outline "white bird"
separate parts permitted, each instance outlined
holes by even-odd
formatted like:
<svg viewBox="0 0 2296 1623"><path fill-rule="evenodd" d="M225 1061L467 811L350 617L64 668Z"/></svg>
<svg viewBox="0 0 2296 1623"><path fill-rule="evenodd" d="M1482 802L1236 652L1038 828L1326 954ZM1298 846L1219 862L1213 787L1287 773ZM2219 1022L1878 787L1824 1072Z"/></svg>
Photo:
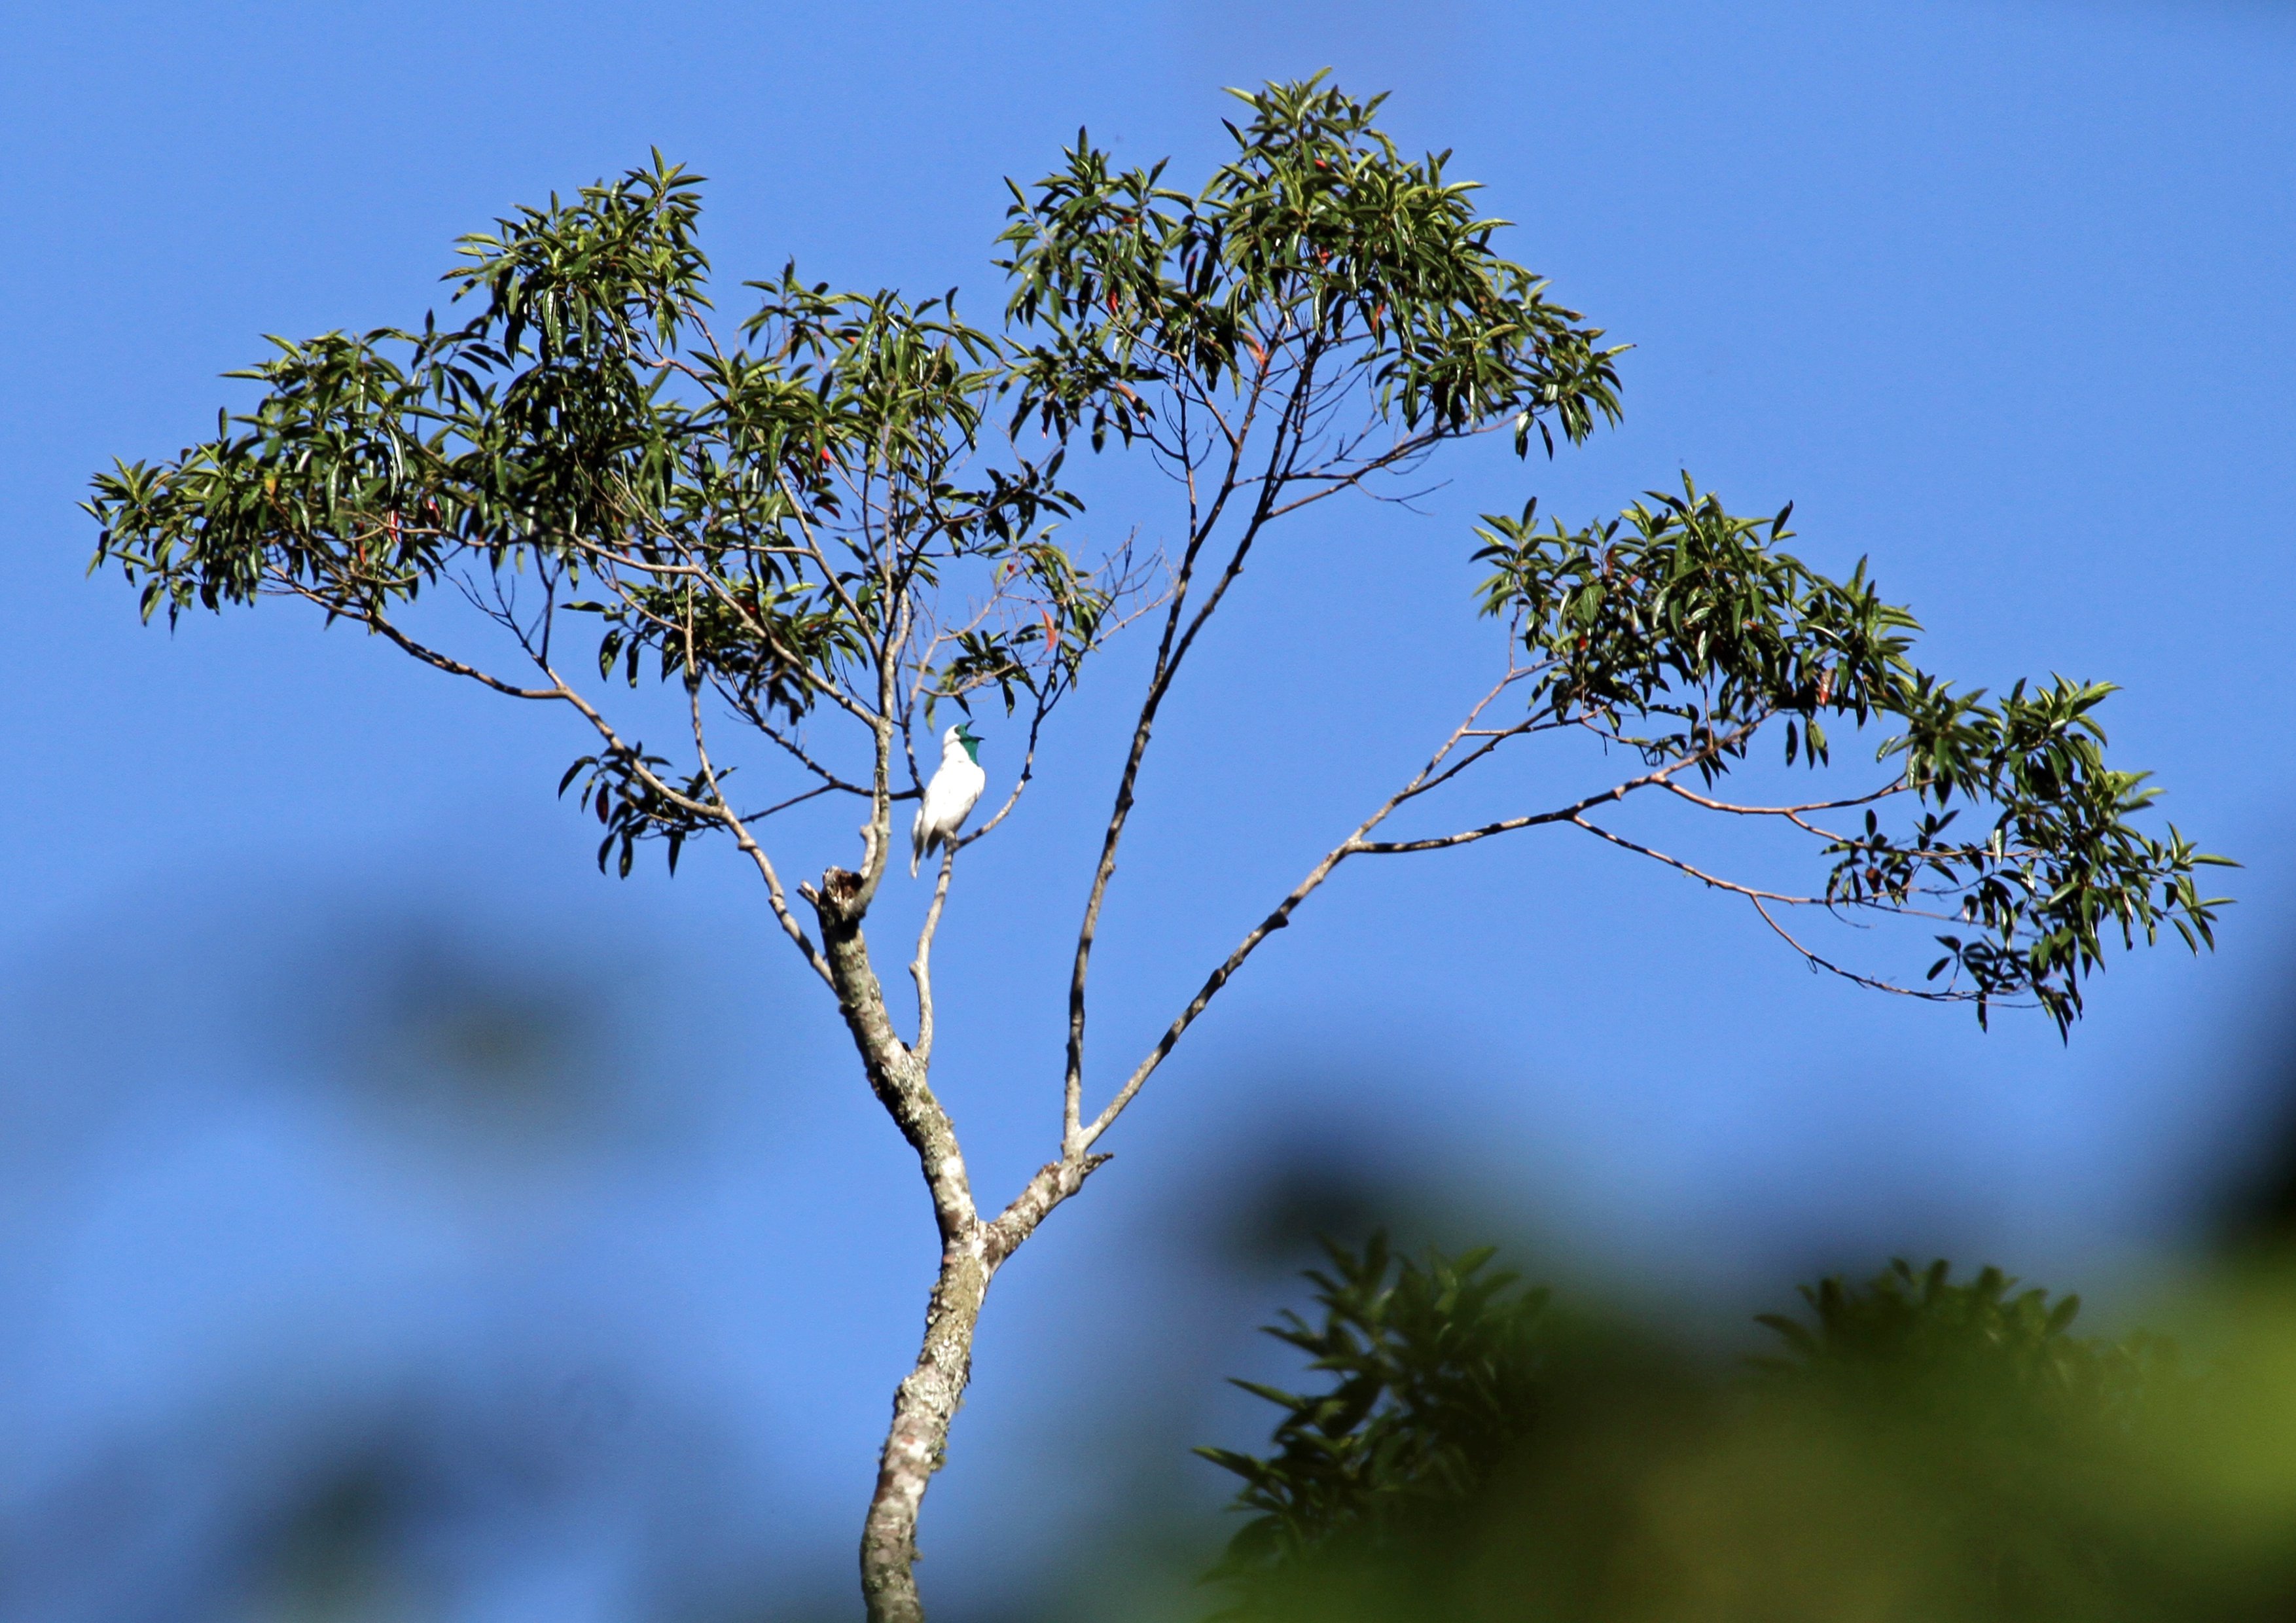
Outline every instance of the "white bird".
<svg viewBox="0 0 2296 1623"><path fill-rule="evenodd" d="M922 859L938 846L949 845L985 789L986 776L976 758L980 740L972 734L967 721L945 730L942 762L925 789L913 826L912 877L917 876Z"/></svg>

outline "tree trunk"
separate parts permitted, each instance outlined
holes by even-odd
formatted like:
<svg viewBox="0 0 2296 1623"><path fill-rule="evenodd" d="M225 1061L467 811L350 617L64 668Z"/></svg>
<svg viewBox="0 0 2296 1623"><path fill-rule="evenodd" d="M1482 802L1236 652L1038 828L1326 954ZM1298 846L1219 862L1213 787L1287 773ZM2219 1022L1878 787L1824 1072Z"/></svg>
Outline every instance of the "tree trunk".
<svg viewBox="0 0 2296 1623"><path fill-rule="evenodd" d="M914 1578L916 1527L925 1489L942 1460L948 1430L969 1377L973 1333L991 1275L1018 1236L979 1220L953 1125L931 1088L924 1058L901 1041L893 1029L860 927L869 896L864 876L832 868L812 896L822 927L824 955L870 1085L915 1152L934 1206L941 1243L941 1265L928 1306L923 1340L915 1365L899 1386L860 1546L862 1585L871 1623L922 1623L923 1613Z"/></svg>
<svg viewBox="0 0 2296 1623"><path fill-rule="evenodd" d="M870 1623L922 1623L924 1615L914 1576L918 1519L930 1479L943 1461L948 1431L969 1378L973 1334L992 1275L1054 1208L1073 1194L1107 1156L1071 1152L1041 1168L1002 1215L986 1223L978 1213L953 1125L930 1086L927 1055L903 1044L893 1028L860 926L869 898L865 877L832 867L818 889L807 890L821 924L823 954L870 1086L916 1154L933 1203L941 1244L941 1265L928 1304L922 1344L914 1368L899 1385L861 1543L861 1577Z"/></svg>
<svg viewBox="0 0 2296 1623"><path fill-rule="evenodd" d="M984 1227L947 1250L928 1306L923 1341L914 1368L899 1384L860 1547L862 1584L870 1623L922 1623L923 1614L913 1566L919 1557L915 1535L922 1502L931 1475L942 1463L948 1430L968 1380L973 1333L994 1267L987 1254L989 1235Z"/></svg>

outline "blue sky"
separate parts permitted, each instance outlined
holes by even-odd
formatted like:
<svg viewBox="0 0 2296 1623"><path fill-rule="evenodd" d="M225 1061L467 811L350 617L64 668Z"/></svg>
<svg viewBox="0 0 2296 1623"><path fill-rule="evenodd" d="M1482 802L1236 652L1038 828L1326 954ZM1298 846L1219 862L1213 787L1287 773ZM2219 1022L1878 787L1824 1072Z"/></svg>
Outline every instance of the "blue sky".
<svg viewBox="0 0 2296 1623"><path fill-rule="evenodd" d="M795 257L808 276L996 302L1002 177L1042 174L1077 129L1192 179L1218 160L1224 86L1331 68L1351 90L1392 89L1387 125L1407 147L1448 147L1559 298L1627 341L1625 426L1548 463L1469 452L1416 515L1367 504L1316 518L1267 559L1171 711L1104 936L1095 1059L1122 1068L1221 952L1443 727L1498 653L1468 606L1472 517L1528 496L1576 521L1691 472L1744 512L1794 503L1802 553L1835 570L1861 556L1923 619L1928 663L1972 686L2055 671L2121 683L2107 715L2120 758L2155 770L2181 826L2245 864L2218 955L2119 961L2068 1047L2035 1018L1974 1022L1810 978L1741 910L1558 836L1346 874L1250 968L1113 1140L1119 1159L998 1282L973 1395L928 1514L929 1583L986 1606L1105 1485L1070 1447L1107 1388L1158 1358L1190 1423L1240 1433L1249 1418L1209 1391L1265 1307L1192 1263L1260 1166L1326 1155L1447 1190L1574 1256L1748 1311L1798 1270L1933 1248L2086 1286L2178 1244L2195 1207L2272 1129L2258 1082L2282 1038L2291 930L2287 640L2296 428L2296 12L2234 4L1432 4L1329 5L20 6L0 65L11 251L0 262L0 678L14 791L0 800L14 1193L0 1203L0 1416L26 1444L0 1471L0 1518L35 1529L105 1460L156 1496L112 1592L61 1575L20 1615L152 1617L224 1580L229 1532L286 1489L318 1417L390 1413L377 1391L493 1414L476 1370L626 1369L657 1460L706 1437L723 1529L609 1459L487 1556L439 1557L441 1616L637 1617L676 1524L726 1569L835 1587L931 1264L929 1214L833 1024L731 860L609 881L554 786L579 737L283 610L144 629L117 579L86 578L85 478L113 456L160 457L206 432L261 338L417 319L460 232L663 151L710 177L706 235L724 293ZM966 876L943 938L943 1082L984 1185L1012 1186L1052 1150L1062 965L1129 666L1120 653L1055 741L1053 775ZM390 1004L393 944L417 937L566 1033L565 1075L595 1075L579 1129L515 1109L455 1132L496 1149L473 1160L391 1113L359 1010ZM1172 508L1148 480L1104 470L1087 524L1159 533Z"/></svg>

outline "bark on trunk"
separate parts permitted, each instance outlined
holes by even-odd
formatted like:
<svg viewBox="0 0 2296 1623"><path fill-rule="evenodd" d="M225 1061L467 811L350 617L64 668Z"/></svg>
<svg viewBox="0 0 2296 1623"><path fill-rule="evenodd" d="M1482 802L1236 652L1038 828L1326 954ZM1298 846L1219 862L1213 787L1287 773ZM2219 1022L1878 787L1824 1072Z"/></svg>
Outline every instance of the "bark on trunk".
<svg viewBox="0 0 2296 1623"><path fill-rule="evenodd" d="M923 1340L915 1366L898 1386L860 1549L862 1583L870 1623L922 1623L924 1614L913 1570L919 1555L915 1537L922 1502L931 1476L942 1462L947 1434L969 1377L973 1333L993 1269L985 1253L986 1231L977 1230L965 1244L946 1252L928 1307Z"/></svg>
<svg viewBox="0 0 2296 1623"><path fill-rule="evenodd" d="M941 1244L941 1266L928 1304L923 1340L915 1365L899 1386L860 1545L861 1577L870 1623L922 1623L924 1615L914 1576L918 1519L927 1486L943 1459L948 1430L967 1384L974 1331L993 1273L1054 1207L1074 1193L1106 1156L1070 1154L1041 1168L1008 1208L990 1223L979 1217L953 1124L930 1086L926 1057L901 1041L891 1022L860 926L870 899L867 877L832 867L818 888L804 890L821 922L823 955L871 1086L916 1154L933 1203Z"/></svg>
<svg viewBox="0 0 2296 1623"><path fill-rule="evenodd" d="M843 1016L863 1061L868 1083L915 1152L933 1202L944 1250L954 1247L978 1225L970 1185L952 1121L930 1088L926 1067L898 1036L884 1004L882 985L872 965L857 914L866 899L852 900L861 883L859 877L832 868L815 903L823 930L823 948Z"/></svg>
<svg viewBox="0 0 2296 1623"><path fill-rule="evenodd" d="M923 1341L914 1367L900 1384L861 1544L862 1585L871 1623L922 1623L923 1614L913 1572L918 1516L929 1480L941 1462L949 1426L969 1377L972 1339L990 1277L1007 1248L1002 1232L979 1220L953 1124L930 1087L926 1064L896 1033L860 928L868 897L863 876L832 869L813 897L822 928L824 954L870 1086L915 1152L933 1203L942 1250L940 1269L928 1305Z"/></svg>

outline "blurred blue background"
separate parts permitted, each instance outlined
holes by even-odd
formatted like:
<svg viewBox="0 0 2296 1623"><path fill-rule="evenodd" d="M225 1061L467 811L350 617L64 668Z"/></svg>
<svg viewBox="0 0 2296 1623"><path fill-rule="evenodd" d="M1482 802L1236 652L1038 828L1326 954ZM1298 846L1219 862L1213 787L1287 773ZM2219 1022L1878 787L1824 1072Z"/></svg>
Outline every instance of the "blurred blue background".
<svg viewBox="0 0 2296 1623"><path fill-rule="evenodd" d="M2056 671L2124 684L2106 715L2120 759L2156 769L2180 825L2243 864L2218 955L2119 960L2067 1047L2034 1015L1975 1022L1812 978L1741 908L1554 833L1345 873L1248 969L1111 1141L1119 1159L1002 1275L925 1537L927 1592L954 1617L1010 1615L1080 1534L1147 1494L1209 1507L1226 1489L1172 1442L1251 1436L1250 1406L1219 1390L1277 1289L1239 1241L1273 1183L1419 1191L1431 1223L1535 1234L1548 1266L1722 1322L1813 1270L1939 1251L2134 1303L2283 1135L2274 1077L2291 949L2291 463L2296 463L2296 12L2239 4L119 4L9 8L0 61L7 254L0 255L0 717L13 779L1 803L0 1615L20 1619L703 1619L850 1613L849 1553L892 1387L912 1357L933 1244L916 1174L745 873L722 851L614 882L554 785L581 736L283 608L146 630L117 578L87 579L86 474L203 436L260 338L417 320L460 232L663 151L704 173L722 309L792 254L810 277L939 292L991 317L1004 177L1043 174L1077 128L1193 184L1220 156L1223 86L1332 66L1407 147L1448 147L1559 298L1626 340L1627 425L1548 463L1471 451L1422 510L1325 506L1283 538L1168 713L1098 959L1095 1075L1121 1075L1210 963L1447 725L1500 654L1469 605L1472 516L1531 495L1576 521L1690 471L1743 512L1794 502L1803 554L1838 570L1862 555L1927 624L1926 662L1972 685ZM1138 648L1064 713L1041 788L966 864L942 938L941 1078L983 1193L1007 1192L1054 1149L1064 956ZM1137 469L1086 469L1094 533L1168 534L1170 504ZM799 824L784 871L846 858L849 830ZM1461 802L1467 816L1578 780L1536 774ZM1018 739L989 725L992 782Z"/></svg>

